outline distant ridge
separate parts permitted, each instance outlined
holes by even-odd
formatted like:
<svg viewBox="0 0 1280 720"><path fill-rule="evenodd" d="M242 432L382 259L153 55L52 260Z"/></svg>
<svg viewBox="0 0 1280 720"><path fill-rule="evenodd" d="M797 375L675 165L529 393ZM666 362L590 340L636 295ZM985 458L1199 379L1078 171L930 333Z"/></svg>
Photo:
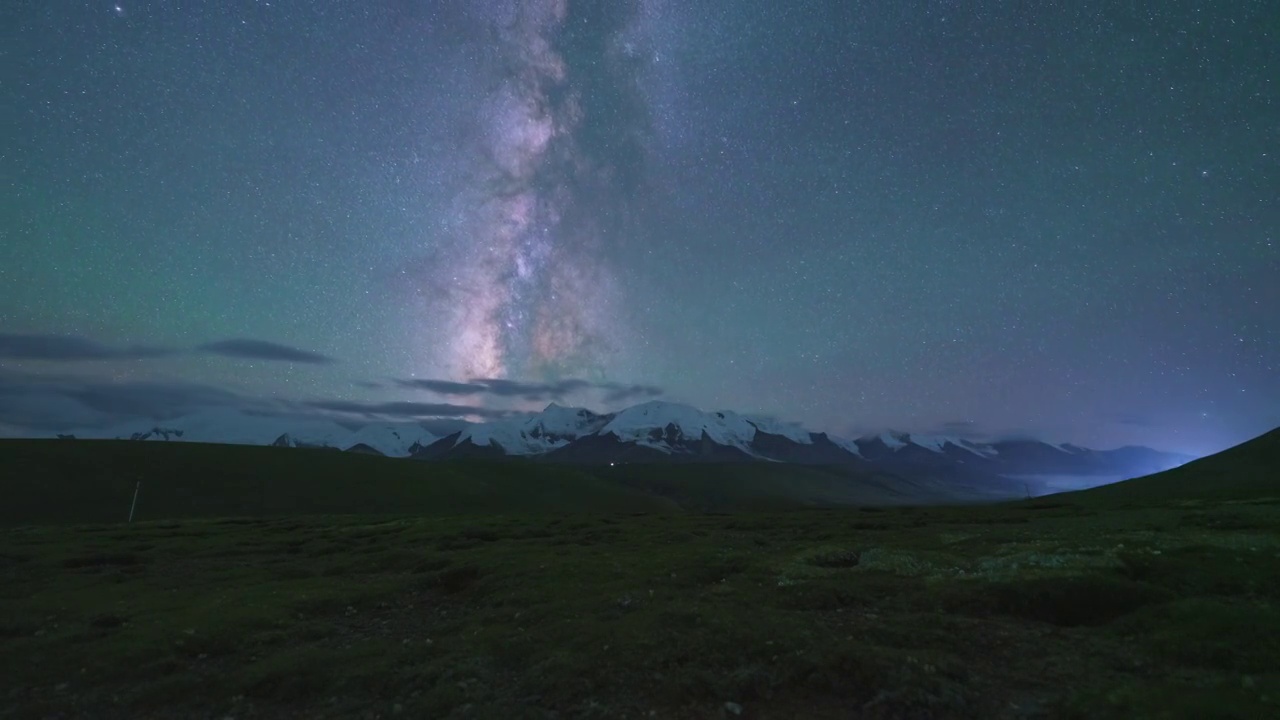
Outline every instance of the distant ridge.
<svg viewBox="0 0 1280 720"><path fill-rule="evenodd" d="M436 437L415 423L374 422L352 430L326 418L269 416L228 409L215 409L160 423L135 423L114 427L73 432L74 437L329 448L430 461L501 459L585 465L758 462L840 467L889 473L895 476L987 488L1026 495L1036 477L1065 476L1106 478L1135 477L1175 467L1191 459L1136 446L1104 451L1024 439L984 443L953 436L884 432L851 440L809 431L797 424L725 411L706 411L684 404L652 400L608 414L550 403L542 412L469 425L445 437Z"/></svg>
<svg viewBox="0 0 1280 720"><path fill-rule="evenodd" d="M56 436L69 439L112 439L144 441L194 442L239 445L270 445L286 447L305 447L353 450L392 457L408 457L416 449L437 441L436 437L415 423L371 422L353 431L331 420L313 417L294 417L256 414L230 408L215 408L165 421L135 421L107 427L75 430Z"/></svg>

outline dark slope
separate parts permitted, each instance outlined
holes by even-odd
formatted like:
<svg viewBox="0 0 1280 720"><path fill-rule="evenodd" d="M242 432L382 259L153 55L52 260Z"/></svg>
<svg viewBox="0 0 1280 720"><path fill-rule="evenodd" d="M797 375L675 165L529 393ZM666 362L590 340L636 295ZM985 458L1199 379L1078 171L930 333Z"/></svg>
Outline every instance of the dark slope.
<svg viewBox="0 0 1280 720"><path fill-rule="evenodd" d="M0 505L0 524L125 521L135 486L142 482L136 517L140 520L233 516L344 514L349 513L442 515L477 513L487 514L779 510L818 506L936 504L1004 499L1008 494L992 496L992 488L938 476L903 476L870 467L804 465L719 458L717 445L706 455L692 455L687 462L654 461L648 448L632 446L629 461L615 467L506 458L423 462L352 452L299 448L117 441L0 440L0 465L5 471L6 502ZM619 449L601 448L610 457Z"/></svg>
<svg viewBox="0 0 1280 720"><path fill-rule="evenodd" d="M469 439L459 443L462 433L459 431L438 440L424 447L418 445L412 452L411 457L420 460L447 461L474 460L480 459L489 460L501 460L509 458L502 449L491 445L481 446L475 444Z"/></svg>
<svg viewBox="0 0 1280 720"><path fill-rule="evenodd" d="M752 448L763 456L777 461L809 465L846 465L862 467L869 467L868 463L862 458L832 442L826 433L810 433L811 443L807 444L796 442L787 437L758 430L752 441Z"/></svg>
<svg viewBox="0 0 1280 720"><path fill-rule="evenodd" d="M477 461L429 463L329 450L188 443L141 443L125 441L0 440L0 464L6 501L0 504L0 524L36 524L54 522L117 522L126 520L136 483L141 482L137 511L138 520L249 515L303 515L349 513L444 515L468 513L661 512L677 509L668 501L576 469L527 463Z"/></svg>
<svg viewBox="0 0 1280 720"><path fill-rule="evenodd" d="M1259 437L1218 453L1170 470L1098 488L1051 497L1071 496L1083 500L1106 502L1156 502L1164 500L1220 500L1280 497L1280 427Z"/></svg>
<svg viewBox="0 0 1280 720"><path fill-rule="evenodd" d="M825 466L754 462L726 463L691 463L657 465L631 463L595 469L597 475L653 495L670 499L683 508L696 511L756 510L809 507L924 505L966 503L1004 499L1007 495L994 497L980 487L958 486L928 478L906 478L874 469L861 469L843 465Z"/></svg>

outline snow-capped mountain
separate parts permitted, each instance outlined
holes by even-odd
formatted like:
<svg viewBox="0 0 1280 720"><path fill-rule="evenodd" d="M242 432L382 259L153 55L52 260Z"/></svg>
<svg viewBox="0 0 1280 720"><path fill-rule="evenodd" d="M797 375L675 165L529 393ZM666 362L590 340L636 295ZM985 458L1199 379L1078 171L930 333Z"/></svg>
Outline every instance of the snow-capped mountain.
<svg viewBox="0 0 1280 720"><path fill-rule="evenodd" d="M439 458L456 459L470 457L536 456L554 451L581 437L595 432L611 419L613 415L602 415L583 408L565 407L552 403L540 413L532 416L513 418L477 424L429 444L415 452L414 456L428 459Z"/></svg>
<svg viewBox="0 0 1280 720"><path fill-rule="evenodd" d="M415 423L371 423L351 432L341 442L341 449L374 453L390 457L408 457L418 450L434 443L438 438Z"/></svg>
<svg viewBox="0 0 1280 720"><path fill-rule="evenodd" d="M591 465L685 462L768 462L851 467L937 481L987 485L1030 476L1134 477L1175 467L1191 459L1136 446L1101 452L1066 444L1056 445L1031 439L981 443L954 436L885 432L848 440L806 430L797 424L726 411L708 412L680 403L653 401L605 414L552 404L539 413L472 425L440 439L413 423L371 423L352 430L325 418L262 415L230 409L213 409L161 423L145 422L70 433L75 437L323 447L429 460L480 458L522 458L550 462Z"/></svg>
<svg viewBox="0 0 1280 720"><path fill-rule="evenodd" d="M692 443L701 444L705 439L720 446L737 449L747 456L754 456L750 444L756 432L756 427L743 417L731 412L704 412L687 405L657 401L651 401L625 409L616 414L598 433L603 436L613 436L621 443L633 443L669 454L686 451Z"/></svg>
<svg viewBox="0 0 1280 720"><path fill-rule="evenodd" d="M1106 451L1098 451L1069 444L1053 444L1036 440L1025 439L980 443L957 437L888 432L861 437L856 442L863 456L879 465L899 470L922 466L963 465L967 470L1008 477L1060 475L1065 476L1121 476L1130 477L1162 471L1188 462L1192 458L1142 447L1128 447Z"/></svg>
<svg viewBox="0 0 1280 720"><path fill-rule="evenodd" d="M761 449L756 439L766 435L788 446L813 445L812 434L796 425L760 418L750 418L730 412L705 412L684 404L654 401L630 407L616 413L598 414L584 408L568 408L553 404L534 416L478 424L439 441L414 456L430 459L455 459L475 457L535 457L549 461L594 464L617 462L700 460L707 461L742 461L780 459Z"/></svg>
<svg viewBox="0 0 1280 720"><path fill-rule="evenodd" d="M998 450L991 445L974 442L960 437L950 436L906 433L889 431L858 438L855 442L859 448L872 456L883 455L887 453L897 453L904 450L919 449L927 450L940 455L949 455L961 450L965 454L988 458L998 456Z"/></svg>
<svg viewBox="0 0 1280 720"><path fill-rule="evenodd" d="M977 483L1002 482L1001 478L1029 475L1135 475L1175 466L1187 459L1144 448L1100 452L1069 445L1057 445L1036 441L1009 441L982 443L954 436L885 432L848 440L806 430L799 425L725 411L709 412L678 403L651 401L610 414L597 414L585 409L552 405L535 415L476 425L436 442L413 456L425 459L445 459L517 457L576 464L767 461L814 465L844 465L875 468L901 475Z"/></svg>

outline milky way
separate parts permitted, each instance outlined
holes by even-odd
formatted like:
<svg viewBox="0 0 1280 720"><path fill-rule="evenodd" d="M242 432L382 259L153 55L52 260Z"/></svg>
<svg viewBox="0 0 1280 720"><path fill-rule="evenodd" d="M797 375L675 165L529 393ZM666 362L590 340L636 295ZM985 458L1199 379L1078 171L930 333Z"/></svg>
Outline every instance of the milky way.
<svg viewBox="0 0 1280 720"><path fill-rule="evenodd" d="M459 382L484 377L574 389L562 402L610 411L636 398L605 397L602 388L640 384L701 408L772 414L842 436L892 429L985 438L1029 435L1094 447L1140 444L1203 455L1280 425L1280 161L1280 3L954 2L950 0L502 0L204 3L128 0L117 13L110 3L8 3L5 57L18 81L0 84L6 197L0 211L0 334L86 338L106 348L210 348L227 339L255 339L331 357L327 364L177 352L124 360L118 351L84 351L57 362L0 356L0 375L15 364L57 386L74 370L93 386L126 379L197 384L256 398L437 405L453 397L400 380ZM0 397L0 420L29 428L63 414L75 427L98 412L63 394L23 404ZM527 398L487 393L486 411L503 411Z"/></svg>
<svg viewBox="0 0 1280 720"><path fill-rule="evenodd" d="M597 43L568 58L575 50L570 23L593 25L591 38L599 38L600 23L612 23L614 37L626 29L627 14L589 17L571 16L567 0L543 0L539 2L491 3L476 11L491 34L498 72L492 87L479 104L470 173L460 199L451 262L436 269L448 277L432 281L450 288L433 311L449 317L436 365L455 378L590 376L607 374L610 358L619 349L625 320L619 316L615 272L603 259L600 234L626 204L618 192L618 174L610 153L624 143L592 146L590 113L604 111L604 106L592 106L590 75L571 64L575 59L596 74L626 70L609 51L617 42ZM627 78L609 79L625 87Z"/></svg>

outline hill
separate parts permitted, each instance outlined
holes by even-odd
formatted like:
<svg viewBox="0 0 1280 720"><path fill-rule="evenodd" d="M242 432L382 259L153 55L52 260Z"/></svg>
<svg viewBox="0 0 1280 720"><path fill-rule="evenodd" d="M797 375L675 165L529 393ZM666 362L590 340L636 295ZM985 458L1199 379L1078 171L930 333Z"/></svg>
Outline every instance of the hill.
<svg viewBox="0 0 1280 720"><path fill-rule="evenodd" d="M1243 499L1250 500L1267 497L1280 497L1280 427L1258 437L1226 450L1170 470L1084 491L1047 497L1062 498L1094 503L1145 502L1176 500L1224 500Z"/></svg>
<svg viewBox="0 0 1280 720"><path fill-rule="evenodd" d="M192 443L150 443L104 440L0 440L0 467L5 468L5 502L0 505L0 522L11 524L62 522L113 522L126 519L136 483L141 482L136 518L143 520L225 516L306 515L343 513L432 515L478 513L668 512L677 508L671 501L571 468L502 462L427 463L326 449Z"/></svg>
<svg viewBox="0 0 1280 720"><path fill-rule="evenodd" d="M901 505L905 498L941 497L956 486L851 469L774 463L560 466L528 461L421 462L316 449L98 441L0 442L7 496L0 536L0 718L316 717L733 718L819 720L835 717L1086 718L1272 717L1280 688L1280 507L1275 501L1276 432L1179 471L1049 500L963 507L829 507L837 503ZM143 480L138 523L122 523L137 479Z"/></svg>
<svg viewBox="0 0 1280 720"><path fill-rule="evenodd" d="M0 506L0 522L10 524L61 522L115 522L126 518L136 484L141 483L136 517L141 520L231 516L355 514L434 515L480 513L643 512L777 510L818 506L936 504L994 499L985 488L921 476L910 480L886 472L842 466L818 466L752 462L680 464L568 465L498 458L426 462L312 448L103 440L0 440L0 467L8 468L7 501Z"/></svg>

